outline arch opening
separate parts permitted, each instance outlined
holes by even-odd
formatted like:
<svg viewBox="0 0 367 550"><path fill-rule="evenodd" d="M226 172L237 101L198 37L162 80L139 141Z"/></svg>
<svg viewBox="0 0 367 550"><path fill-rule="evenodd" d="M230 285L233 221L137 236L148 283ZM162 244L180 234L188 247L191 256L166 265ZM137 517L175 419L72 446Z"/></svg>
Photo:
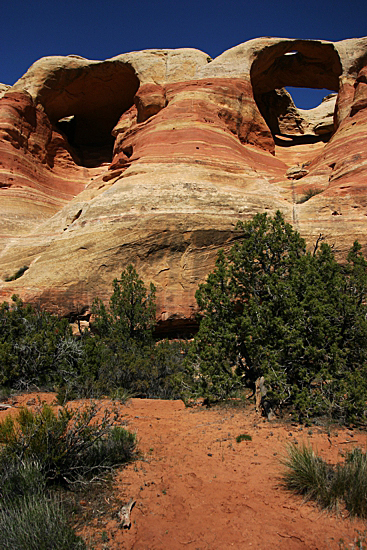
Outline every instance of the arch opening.
<svg viewBox="0 0 367 550"><path fill-rule="evenodd" d="M323 102L324 98L333 93L333 90L324 89L304 88L300 88L296 87L286 86L285 88L287 92L291 95L293 101L297 109L305 110L309 110L317 107Z"/></svg>
<svg viewBox="0 0 367 550"><path fill-rule="evenodd" d="M132 67L127 64L115 61L110 63L100 63L84 68L72 69L56 74L50 86L40 94L40 100L53 125L64 134L73 151L77 164L90 167L99 165L106 162L111 162L114 142L114 138L111 133L122 114L132 107L140 83Z"/></svg>
<svg viewBox="0 0 367 550"><path fill-rule="evenodd" d="M339 77L342 71L341 63L337 52L332 44L315 41L290 41L286 40L262 51L253 63L251 70L251 79L255 101L259 110L271 132L276 145L286 146L329 141L334 129L333 119L336 98L339 87ZM288 90L299 90L304 93L308 90L317 90L320 99L313 108L301 108L296 106L291 94Z"/></svg>

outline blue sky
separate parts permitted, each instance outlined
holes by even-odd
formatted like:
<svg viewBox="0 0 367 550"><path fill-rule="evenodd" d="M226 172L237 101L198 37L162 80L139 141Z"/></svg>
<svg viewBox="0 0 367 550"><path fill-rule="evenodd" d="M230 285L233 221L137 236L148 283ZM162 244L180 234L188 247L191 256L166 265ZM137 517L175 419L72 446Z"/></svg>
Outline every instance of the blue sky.
<svg viewBox="0 0 367 550"><path fill-rule="evenodd" d="M7 0L2 2L0 24L0 82L11 85L23 74L34 61L43 56L77 54L92 59L104 59L125 52L150 48L165 48L194 47L204 51L214 58L225 50L240 43L259 36L273 36L315 39L319 38L334 41L367 35L367 0L355 0L349 3L338 0L310 0L300 2L296 0L238 0L184 0L155 0L118 1L112 0ZM300 89L299 97L293 94L296 104L305 109L319 104L320 92L306 93Z"/></svg>

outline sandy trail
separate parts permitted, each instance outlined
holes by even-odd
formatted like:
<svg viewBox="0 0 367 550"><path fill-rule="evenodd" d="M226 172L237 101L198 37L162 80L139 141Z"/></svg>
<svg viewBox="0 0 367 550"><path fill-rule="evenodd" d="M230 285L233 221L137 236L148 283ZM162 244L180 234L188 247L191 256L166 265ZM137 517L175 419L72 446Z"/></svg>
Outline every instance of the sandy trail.
<svg viewBox="0 0 367 550"><path fill-rule="evenodd" d="M346 547L353 542L357 530L364 531L367 527L363 521L351 521L341 512L339 516L320 511L316 506L288 493L280 487L280 457L284 454L287 443L294 442L311 444L325 458L334 463L341 459L340 453L357 446L366 448L367 436L365 432L332 429L330 435L316 427L306 428L290 423L266 422L255 413L252 406L239 409L229 408L223 409L185 408L181 401L131 399L126 405L118 405L122 418L127 421L129 429L137 433L142 458L117 472L111 499L116 509L132 497L137 501L131 513L132 524L129 530L120 528L117 518L110 513L93 521L82 532L92 539L95 550L120 549L151 550L251 548L260 549L328 549L339 548L339 540L343 537ZM235 442L239 433L252 435L252 441ZM111 406L111 401L101 401L102 406Z"/></svg>

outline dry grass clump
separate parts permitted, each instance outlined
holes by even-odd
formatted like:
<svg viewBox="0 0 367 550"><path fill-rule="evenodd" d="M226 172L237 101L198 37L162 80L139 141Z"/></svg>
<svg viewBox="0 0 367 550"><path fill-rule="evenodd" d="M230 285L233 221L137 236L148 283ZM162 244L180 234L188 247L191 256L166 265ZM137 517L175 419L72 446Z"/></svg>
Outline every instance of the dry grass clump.
<svg viewBox="0 0 367 550"><path fill-rule="evenodd" d="M60 501L46 494L27 496L18 501L9 500L1 503L0 508L0 548L8 548L14 550L85 550L86 546L83 540L74 533L73 529L69 526L64 509Z"/></svg>
<svg viewBox="0 0 367 550"><path fill-rule="evenodd" d="M291 445L288 449L288 455L282 462L284 467L283 482L286 488L293 492L303 495L307 500L311 499L315 501L323 508L335 509L342 505L348 510L351 516L357 516L363 518L367 518L367 453L358 448L346 453L344 462L336 465L330 465L317 455L312 448L305 446L299 448L295 445Z"/></svg>

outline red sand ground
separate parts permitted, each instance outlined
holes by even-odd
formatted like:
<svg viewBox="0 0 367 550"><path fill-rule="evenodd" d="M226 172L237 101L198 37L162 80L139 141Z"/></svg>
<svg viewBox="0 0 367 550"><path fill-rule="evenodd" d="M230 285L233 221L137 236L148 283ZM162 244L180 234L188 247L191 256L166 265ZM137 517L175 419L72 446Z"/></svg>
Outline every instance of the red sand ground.
<svg viewBox="0 0 367 550"><path fill-rule="evenodd" d="M150 550L253 548L258 549L338 549L341 537L345 542L342 548L353 548L357 530L364 532L367 526L366 522L349 520L346 512L335 515L320 511L315 505L303 502L301 497L292 495L280 487L280 457L284 454L287 443L294 442L311 444L323 457L333 463L341 459L341 453L356 446L366 447L367 433L354 430L332 430L330 436L318 427L305 428L299 425L265 421L255 413L252 406L245 408L208 409L201 407L187 408L179 401L148 400L132 399L125 405L118 405L122 418L137 435L142 456L139 460L118 471L109 502L115 511L132 497L136 500L131 516L132 524L129 530L120 528L118 520L110 511L96 517L82 531L96 550L119 549ZM32 400L34 394L17 398L16 408ZM235 442L239 433L252 435L252 441ZM42 394L41 398L51 402L55 396L51 394ZM111 401L103 400L101 406L111 408ZM0 412L0 419L9 412Z"/></svg>

